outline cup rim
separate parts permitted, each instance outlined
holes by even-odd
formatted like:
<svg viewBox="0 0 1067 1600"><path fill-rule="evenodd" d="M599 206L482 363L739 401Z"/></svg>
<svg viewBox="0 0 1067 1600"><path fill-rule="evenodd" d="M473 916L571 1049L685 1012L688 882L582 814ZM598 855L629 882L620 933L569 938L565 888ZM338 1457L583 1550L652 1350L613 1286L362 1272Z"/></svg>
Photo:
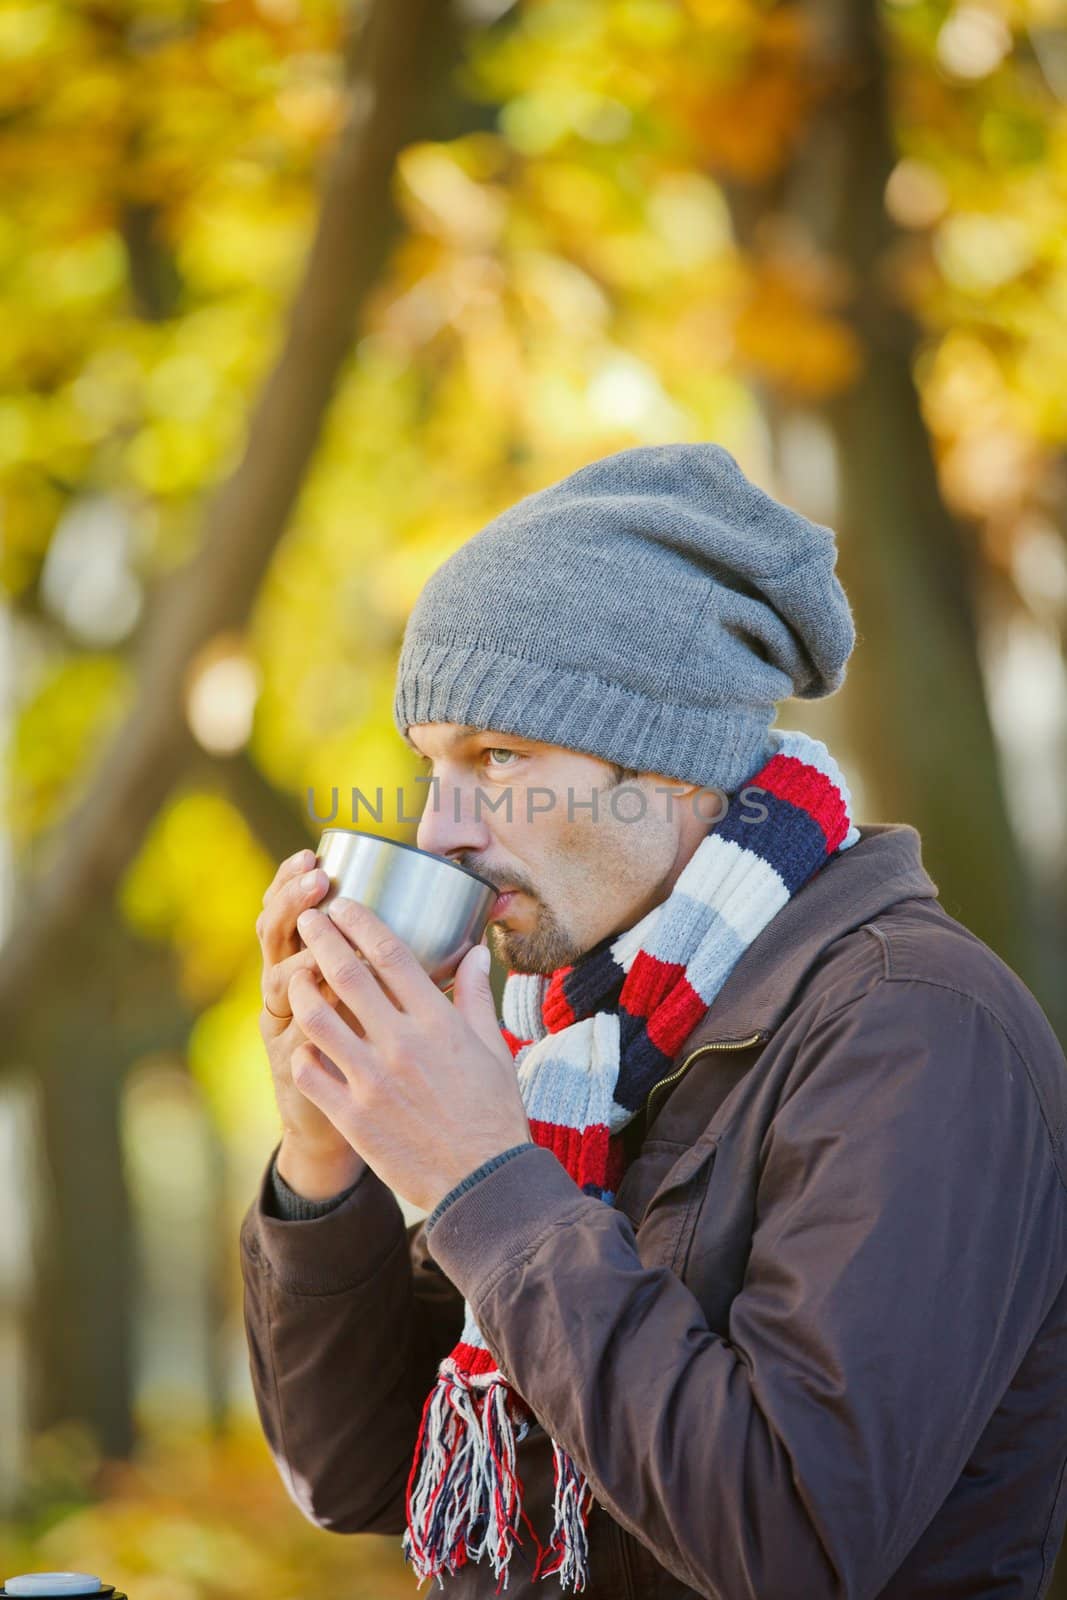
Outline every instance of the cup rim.
<svg viewBox="0 0 1067 1600"><path fill-rule="evenodd" d="M386 836L374 834L364 830L334 825L323 828L322 838L329 833L342 833L371 839L377 842L413 852L425 859L429 859L449 868L460 872L493 890L494 895L500 894L498 888L475 872L444 857L434 855L420 848Z"/></svg>

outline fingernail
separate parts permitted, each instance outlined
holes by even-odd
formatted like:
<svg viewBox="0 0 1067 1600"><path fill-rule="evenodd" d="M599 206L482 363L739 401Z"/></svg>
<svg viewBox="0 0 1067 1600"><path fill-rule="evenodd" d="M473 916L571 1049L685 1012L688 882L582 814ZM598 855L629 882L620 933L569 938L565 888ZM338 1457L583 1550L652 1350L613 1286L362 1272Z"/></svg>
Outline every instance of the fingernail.
<svg viewBox="0 0 1067 1600"><path fill-rule="evenodd" d="M317 924L317 913L309 909L304 911L298 916L296 924L300 932L305 935L314 930Z"/></svg>
<svg viewBox="0 0 1067 1600"><path fill-rule="evenodd" d="M301 878L300 883L301 889L306 891L315 887L318 881L318 868L307 873Z"/></svg>

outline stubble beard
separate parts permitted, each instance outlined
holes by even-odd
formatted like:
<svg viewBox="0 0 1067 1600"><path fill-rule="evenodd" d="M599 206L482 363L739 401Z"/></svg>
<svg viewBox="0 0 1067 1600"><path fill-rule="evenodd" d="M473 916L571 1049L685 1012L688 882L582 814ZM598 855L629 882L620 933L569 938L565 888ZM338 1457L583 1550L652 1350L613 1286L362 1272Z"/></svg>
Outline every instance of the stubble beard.
<svg viewBox="0 0 1067 1600"><path fill-rule="evenodd" d="M507 928L501 923L492 924L489 933L494 955L509 972L548 976L559 967L573 964L582 953L560 926L547 908L537 901L534 927L526 933Z"/></svg>

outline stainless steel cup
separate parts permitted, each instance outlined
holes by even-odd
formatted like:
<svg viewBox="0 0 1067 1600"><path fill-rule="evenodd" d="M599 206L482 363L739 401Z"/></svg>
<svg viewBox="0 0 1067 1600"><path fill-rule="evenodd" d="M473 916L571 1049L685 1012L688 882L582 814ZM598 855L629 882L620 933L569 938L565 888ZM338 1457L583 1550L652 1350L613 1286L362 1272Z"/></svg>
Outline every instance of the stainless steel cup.
<svg viewBox="0 0 1067 1600"><path fill-rule="evenodd" d="M442 989L450 987L456 967L468 950L481 940L498 891L492 884L465 868L411 846L353 829L329 828L324 831L317 849L318 862L330 879L330 887L317 905L321 909L340 896L368 906L406 943L433 981Z"/></svg>

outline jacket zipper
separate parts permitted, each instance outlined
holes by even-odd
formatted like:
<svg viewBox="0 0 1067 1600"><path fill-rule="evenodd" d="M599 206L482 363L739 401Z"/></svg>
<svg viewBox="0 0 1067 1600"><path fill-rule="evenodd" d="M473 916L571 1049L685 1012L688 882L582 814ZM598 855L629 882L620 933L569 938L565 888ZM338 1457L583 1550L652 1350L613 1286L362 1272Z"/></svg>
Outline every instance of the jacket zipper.
<svg viewBox="0 0 1067 1600"><path fill-rule="evenodd" d="M706 1052L717 1050L738 1049L750 1046L769 1036L764 1031L760 1030L745 1039L716 1041L700 1046L690 1054L677 1070L654 1085L647 1099L645 1109L645 1123L646 1127L650 1124L652 1103L658 1091L679 1079L697 1057Z"/></svg>

